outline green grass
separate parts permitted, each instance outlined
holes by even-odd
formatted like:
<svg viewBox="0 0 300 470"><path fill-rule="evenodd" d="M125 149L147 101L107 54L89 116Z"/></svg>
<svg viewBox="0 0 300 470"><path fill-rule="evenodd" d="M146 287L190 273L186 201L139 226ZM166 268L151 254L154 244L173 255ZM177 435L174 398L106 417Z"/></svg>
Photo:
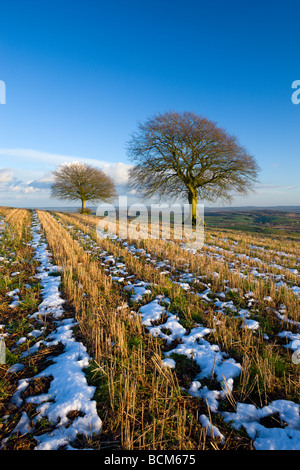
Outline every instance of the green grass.
<svg viewBox="0 0 300 470"><path fill-rule="evenodd" d="M25 317L21 317L21 318L14 320L13 320L6 326L6 330L11 334L16 334L20 336L20 337L23 336L32 330L32 326L28 319Z"/></svg>
<svg viewBox="0 0 300 470"><path fill-rule="evenodd" d="M252 233L256 233L268 235L281 235L298 240L300 239L300 214L290 212L254 210L250 211L242 211L232 210L234 211L218 212L219 211L205 213L205 221L208 228L228 229L238 231L243 231Z"/></svg>

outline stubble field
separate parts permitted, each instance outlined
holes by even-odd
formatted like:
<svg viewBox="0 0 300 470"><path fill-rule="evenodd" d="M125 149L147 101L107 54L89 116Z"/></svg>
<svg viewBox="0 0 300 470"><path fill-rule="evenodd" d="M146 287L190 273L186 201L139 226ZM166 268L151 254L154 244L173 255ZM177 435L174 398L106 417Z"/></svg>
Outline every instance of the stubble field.
<svg viewBox="0 0 300 470"><path fill-rule="evenodd" d="M6 348L6 362L0 365L0 449L63 449L218 450L300 449L300 369L297 352L300 348L300 260L299 241L287 237L258 235L253 233L205 228L205 246L199 251L191 250L178 241L120 239L108 236L98 237L96 231L97 218L91 215L70 214L48 211L0 208L0 333Z"/></svg>

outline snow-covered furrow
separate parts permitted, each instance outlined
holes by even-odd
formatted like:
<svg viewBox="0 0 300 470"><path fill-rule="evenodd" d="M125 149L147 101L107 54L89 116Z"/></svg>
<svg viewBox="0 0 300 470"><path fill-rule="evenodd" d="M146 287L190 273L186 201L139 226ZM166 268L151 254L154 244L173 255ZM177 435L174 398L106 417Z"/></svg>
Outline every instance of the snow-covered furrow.
<svg viewBox="0 0 300 470"><path fill-rule="evenodd" d="M233 270L238 268L241 271L246 271L251 275L255 276L260 277L266 280L270 279L276 282L280 281L285 277L281 273L291 274L300 279L300 274L298 270L294 268L290 268L274 263L268 264L268 267L266 266L266 262L262 259L257 257L254 258L242 253L237 253L215 246L209 246L215 249L218 253L211 251L207 249L201 254L212 258L219 261L226 262L231 269ZM279 271L279 273L270 273L267 268L272 268L273 269ZM235 257L235 260L227 260L226 257ZM249 264L243 263L243 259L249 262ZM251 263L255 265L251 267Z"/></svg>
<svg viewBox="0 0 300 470"><path fill-rule="evenodd" d="M33 420L24 412L12 434L18 431L22 433L31 432L37 442L36 450L54 450L62 447L70 449L78 434L89 436L101 433L102 423L96 411L96 403L93 399L95 388L88 385L84 372L90 361L86 348L81 342L76 341L73 335L73 329L76 323L74 318L65 318L63 306L64 301L61 296L59 289L61 278L56 275L60 268L52 264L50 254L41 232L41 227L36 214L34 213L32 227L32 246L36 253L35 257L40 263L36 277L41 281L43 299L36 313L28 318L40 322L41 326L40 330L35 329L28 334L37 338L43 334L44 321L50 318L56 322L56 329L43 340L37 341L23 356L30 355L38 351L41 344L47 347L63 344L63 349L61 353L52 357L52 363L36 376L20 380L17 389L12 398L12 403L19 407L25 402L35 404L37 413ZM51 380L49 388L46 393L23 398L22 393L28 388L31 380L40 377L47 377ZM43 418L48 420L54 427L53 431L35 435L34 424ZM15 372L21 364L15 364L8 372ZM70 412L76 412L77 416L74 420L70 419Z"/></svg>
<svg viewBox="0 0 300 470"><path fill-rule="evenodd" d="M223 412L222 414L225 421L230 423L236 429L244 428L249 436L253 441L256 450L300 450L300 405L288 400L276 400L271 402L266 406L259 408L252 404L241 403L237 403L237 407L235 412ZM278 426L274 427L266 426L262 425L262 420L267 419L277 415Z"/></svg>
<svg viewBox="0 0 300 470"><path fill-rule="evenodd" d="M233 292L237 290L227 285L224 286L224 291L218 293L213 295L214 298L210 297L212 293L211 284L205 282L205 276L195 276L194 274L186 272L180 272L176 270L172 270L172 268L168 263L168 261L158 262L156 258L152 256L143 249L137 249L134 244L129 245L125 242L122 244L133 254L141 258L145 258L150 262L158 269L162 269L161 274L167 274L172 281L183 289L198 296L205 302L214 307L216 311L221 312L225 314L228 310L233 313L236 312L236 318L243 318L243 326L246 328L255 329L259 328L259 322L251 318L252 314L250 310L256 302L251 292L246 293L245 296L249 308L239 309L236 308L233 301L225 301L227 291ZM203 290L201 293L192 291L190 284L192 283L201 283ZM216 271L213 276L219 276Z"/></svg>
<svg viewBox="0 0 300 470"><path fill-rule="evenodd" d="M115 235L111 239L122 242L123 246L135 256L141 258L150 263L158 269L162 269L160 274L167 274L172 281L180 285L183 289L188 290L193 293L190 289L190 282L200 282L205 290L201 293L196 293L201 299L215 306L219 312L231 311L232 312L237 312L237 317L242 317L244 328L259 329L259 323L255 320L251 318L252 314L250 310L255 305L256 301L251 292L246 293L244 297L248 305L249 309L237 309L234 305L233 301L225 301L226 292L235 290L226 285L223 292L214 295L219 299L215 300L208 296L211 292L211 285L202 281L205 276L195 276L190 273L179 273L168 264L168 260L162 261L158 261L156 257L148 253L143 249L138 249L135 245L119 240ZM251 267L247 264L241 262L242 256L238 255L237 262L229 262L222 255L207 251L201 252L194 251L197 256L211 256L221 262L226 263L229 269L233 273L237 273L242 277L246 278L250 275L254 279L272 280L278 288L285 287L290 290L300 299L300 287L289 283L285 282L285 274L279 274L269 273L266 271L262 271L260 266L255 267ZM257 258L245 257L251 261L255 261L262 265L263 261ZM89 236L81 232L81 236L89 241ZM183 244L182 247L188 251L193 252ZM268 301L273 300L267 296L264 300ZM104 238L110 237L108 234L103 234ZM275 313L280 317L280 311ZM213 274L218 277L218 272ZM242 274L244 270L248 274ZM281 306L281 310L285 308L285 306ZM282 266L277 266L278 270ZM94 243L94 249L97 244Z"/></svg>
<svg viewBox="0 0 300 470"><path fill-rule="evenodd" d="M2 216L0 216L0 235L1 239L3 237L3 233L5 229L5 218Z"/></svg>
<svg viewBox="0 0 300 470"><path fill-rule="evenodd" d="M288 400L275 400L260 409L253 404L237 403L236 411L231 413L219 411L220 402L233 391L234 381L241 373L241 365L221 351L218 346L211 343L204 338L211 330L200 325L195 327L188 334L182 326L178 317L167 311L168 299L158 297L149 303L140 307L139 312L142 316L143 322L149 333L164 339L170 344L180 337L179 345L167 352L163 361L166 367L176 368L176 361L171 357L173 353L183 355L194 360L199 366L201 371L194 379L187 390L192 396L201 398L206 401L212 413L220 413L226 422L230 422L235 429L244 428L253 441L255 449L266 450L277 449L298 450L300 446L300 405ZM149 284L140 282L125 288L132 291L132 297L135 301L144 294L149 293ZM211 389L201 383L205 379L213 377L219 382L221 390ZM271 418L278 413L279 419L279 425L271 428L262 424L261 420ZM210 430L212 426L208 416L202 414L199 419L202 426ZM212 433L220 438L220 443L224 442L225 438L216 426L213 426ZM152 322L158 321L163 317L167 320L154 327ZM115 278L117 282L117 263L113 264ZM119 266L123 271L119 274L124 274L124 266ZM107 261L111 262L112 258L108 256ZM292 337L293 341L300 338Z"/></svg>
<svg viewBox="0 0 300 470"><path fill-rule="evenodd" d="M262 255L271 255L274 260L276 258L283 262L282 258L288 259L296 266L300 266L300 262L299 251L295 248L293 252L289 253L282 251L277 251L273 249L269 249L262 245L246 244L244 248L240 246L238 241L228 240L230 239L224 238L214 237L210 235L209 238L215 243L211 243L208 239L206 242L206 246L215 248L216 246L222 250L224 246L218 246L226 243L226 247L225 251L232 252L227 248L233 248L233 252L237 252L238 249L242 255L246 248L251 254L252 251L257 252L261 252ZM215 244L219 242L219 245Z"/></svg>
<svg viewBox="0 0 300 470"><path fill-rule="evenodd" d="M186 248L184 244L182 244L182 248L196 255L201 257L206 256L215 260L226 264L230 272L238 275L242 278L247 279L250 275L254 280L259 279L274 282L277 288L284 287L294 293L296 297L300 300L300 288L297 284L293 285L290 281L286 280L285 274L277 274L268 272L266 269L263 269L263 263L260 259L256 258L255 259L251 258L252 261L255 260L259 263L259 266L251 266L241 261L244 258L248 258L245 256L239 255L240 260L236 262L234 261L227 261L225 256L217 253L207 251L198 253L200 252ZM283 267L276 265L272 266L278 270L284 271ZM299 277L299 283L300 281L300 275L293 272L292 273L294 276Z"/></svg>
<svg viewBox="0 0 300 470"><path fill-rule="evenodd" d="M274 257L272 258L272 262L266 261L264 258L257 256L254 257L245 253L236 251L234 245L232 250L218 246L219 245L210 244L204 246L204 251L210 256L218 258L222 255L224 256L224 261L227 258L234 258L242 264L242 260L246 260L250 263L254 264L258 264L259 269L263 270L262 269L267 266L272 269L292 274L296 276L300 276L299 268L300 264L295 259L293 263L293 267L286 266L282 264L282 260L275 262ZM268 275L269 273L265 270L265 274ZM260 250L261 253L264 250Z"/></svg>
<svg viewBox="0 0 300 470"><path fill-rule="evenodd" d="M200 366L200 372L191 383L187 392L206 401L211 411L219 414L236 429L244 428L254 443L254 448L263 450L280 449L292 450L300 448L300 405L288 400L274 400L266 406L260 408L252 404L237 403L236 412L225 412L219 411L220 402L234 390L234 379L241 374L241 365L221 351L218 346L211 343L204 338L212 331L201 325L197 325L188 333L185 328L181 325L179 317L168 310L169 299L162 296L158 296L153 300L139 307L139 313L142 318L142 322L150 334L161 337L170 345L176 340L181 339L176 346L164 354L163 364L167 367L176 368L176 361L171 357L173 353L185 356L195 361ZM112 255L106 252L99 252L99 245L87 235L76 229L79 236L83 242L89 244L88 252L101 258L107 274L111 276L113 281L124 284L124 289L131 294L131 300L135 302L143 301L143 297L151 292L151 284L137 279L128 273L125 263L118 263ZM163 273L168 274L172 280L171 267L167 260L159 262L153 256L142 249L138 249L132 244L123 241L123 246L135 256L141 258L150 263ZM223 311L227 308L235 310L234 303L222 300L227 290L231 290L229 286L225 286L225 292L219 294L220 300L214 300L209 297L210 285L203 283L203 276L200 280L207 289L199 296L206 302L213 303L218 310ZM179 283L184 290L190 290L190 282L197 280L192 273L186 272L174 277L173 282ZM199 418L201 425L212 431L215 436L219 436L221 444L225 439L216 426L212 426L208 416L202 414ZM237 313L244 315L245 321L244 326L255 329L259 327L258 322L249 318L251 313L245 309ZM221 384L218 390L210 389L200 381L213 377ZM264 420L270 419L274 415L279 416L279 424L270 429L269 425L264 426ZM255 303L254 295L250 292L246 294L249 308ZM288 337L295 346L300 336ZM284 305L278 314L284 322Z"/></svg>
<svg viewBox="0 0 300 470"><path fill-rule="evenodd" d="M205 244L202 251L193 250L182 244L182 248L186 249L200 257L207 257L218 262L225 263L230 271L246 279L250 276L254 281L258 280L273 281L278 288L285 287L296 295L300 300L300 273L298 269L286 267L274 262L270 264L266 263L265 260L258 257L252 257L243 253L234 252L235 244L231 245L234 250L230 250L211 244ZM142 250L137 249L132 243L127 248L133 247L134 255L148 257L148 261L155 264L157 268L164 266L168 269L169 267L166 261L158 263L156 258ZM110 237L109 233L103 233L103 238L109 238L121 242L116 235ZM274 272L270 272L268 268L272 268ZM210 251L211 247L216 251ZM223 242L227 240L218 239ZM94 228L91 224L90 229ZM169 274L167 270L165 274ZM294 279L295 284L291 280ZM296 263L299 259L297 257ZM286 278L288 275L289 279Z"/></svg>
<svg viewBox="0 0 300 470"><path fill-rule="evenodd" d="M193 360L199 365L201 372L192 383L188 392L195 396L205 399L213 412L218 410L219 400L223 400L228 393L232 392L234 380L241 372L241 365L220 350L219 346L215 345L204 339L212 330L201 325L197 325L188 333L181 324L178 316L168 311L169 298L159 295L153 300L141 306L138 311L142 318L142 322L150 334L161 337L169 344L180 340L178 345L166 353L163 362L166 367L176 367L176 362L170 356L176 354L183 355ZM125 290L130 294L132 302L141 302L144 296L151 293L151 284L137 279L128 272L125 263L117 262L114 256L104 251L99 251L99 245L88 235L77 229L75 234L83 244L88 245L87 253L96 255L102 260L102 264L107 274L111 276L113 281L123 284ZM142 249L138 249L133 245L128 245L126 241L122 245L136 257L145 257L160 270L168 266L167 262L158 262ZM199 380L208 379L213 376L220 383L220 390L210 390L206 385L202 386ZM208 418L201 414L200 421L204 423ZM153 323L160 323L154 327ZM69 225L68 229L75 228ZM249 322L249 327L254 328ZM222 308L221 303L218 308ZM245 317L245 326L247 321ZM217 435L217 429L214 434ZM223 304L228 307L227 303Z"/></svg>
<svg viewBox="0 0 300 470"><path fill-rule="evenodd" d="M248 271L245 276L240 272L240 276L247 278L249 274L254 277L258 277L267 281L270 279L275 282L275 283L278 288L285 287L293 292L300 301L300 287L296 285L292 286L284 282L285 275L277 275L269 273L261 273L255 268L251 268L245 264L239 267ZM300 349L300 344L298 341L298 333L294 334L289 331L284 331L277 335L291 340L287 347L293 351ZM300 322L288 319L287 314L286 307L282 304L279 309L275 313L279 320L285 323L295 326L300 330ZM246 309L241 309L238 314L244 318L244 325L249 328L255 329L259 328L259 323L255 320L251 319L249 311ZM215 306L219 305L223 308L229 308L231 312L236 310L233 303L234 302L224 302L214 301ZM250 291L243 296L249 298L248 306L251 306L255 301ZM206 296L210 293L210 288L208 285L206 290L201 296L208 301L213 301ZM233 263L226 262L231 272L237 272ZM223 262L227 260L220 255L218 259ZM263 300L272 301L271 297L267 297ZM194 253L200 256L204 256L203 253ZM225 291L229 288L225 285Z"/></svg>
<svg viewBox="0 0 300 470"><path fill-rule="evenodd" d="M170 280L176 284L179 284L182 289L190 291L190 293L199 296L205 302L209 303L210 307L214 305L216 311L224 313L228 310L232 312L236 312L236 316L243 319L243 327L252 329L256 329L260 326L257 321L251 318L252 314L250 310L256 302L251 292L244 294L249 308L247 309L237 309L232 301L225 301L226 292L236 290L225 284L224 291L214 295L218 299L216 300L209 297L212 292L210 283L206 284L204 281L204 276L195 276L191 273L185 272L180 272L175 269L169 264L168 260L158 261L157 257L152 254L148 253L142 248L138 248L133 243L129 244L125 241L118 240L114 235L113 239L122 243L122 246L134 256L140 259L144 262L150 263L153 267L159 270L161 274L167 274ZM89 243L90 249L85 251L91 254L95 254L99 256L99 245L87 234L76 228L76 233L84 243ZM119 263L118 266L114 266L113 273L109 270L113 280L120 282L124 281L123 274L124 276L123 265ZM196 293L190 290L190 282L201 282L203 289L202 293ZM114 260L113 255L105 255L105 261ZM74 228L71 224L66 228L70 229ZM138 298L138 294L136 294L135 301ZM137 286L137 289L141 289L142 287ZM106 239L107 234L103 234ZM214 273L216 277L219 273Z"/></svg>

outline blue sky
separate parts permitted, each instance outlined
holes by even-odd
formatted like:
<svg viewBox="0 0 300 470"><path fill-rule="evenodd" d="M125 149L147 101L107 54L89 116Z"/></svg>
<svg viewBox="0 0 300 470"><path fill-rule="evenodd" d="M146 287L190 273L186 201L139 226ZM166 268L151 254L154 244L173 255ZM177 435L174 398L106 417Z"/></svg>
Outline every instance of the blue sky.
<svg viewBox="0 0 300 470"><path fill-rule="evenodd" d="M300 106L292 103L292 81L300 80L299 25L300 6L298 1L226 1L178 0L142 1L89 1L53 0L49 2L19 0L1 3L0 52L0 78L6 85L6 104L0 104L0 205L41 207L67 204L48 198L51 173L59 163L73 160L90 162L101 167L113 177L121 193L124 189L129 162L125 150L126 142L138 123L154 113L168 111L192 111L216 122L239 140L256 159L262 170L255 194L233 200L233 205L300 205Z"/></svg>

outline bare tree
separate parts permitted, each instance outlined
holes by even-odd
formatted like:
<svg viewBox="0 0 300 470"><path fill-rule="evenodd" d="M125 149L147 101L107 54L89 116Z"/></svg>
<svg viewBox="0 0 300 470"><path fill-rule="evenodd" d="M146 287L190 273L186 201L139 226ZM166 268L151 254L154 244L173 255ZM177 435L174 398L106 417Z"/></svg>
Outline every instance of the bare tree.
<svg viewBox="0 0 300 470"><path fill-rule="evenodd" d="M140 125L128 143L128 153L135 166L129 171L129 185L142 193L146 197L157 195L161 198L179 198L186 197L191 205L191 219L194 226L197 222L197 205L198 199L213 201L218 199L231 200L233 191L244 194L253 189L259 169L255 159L240 145L235 137L229 135L222 129L217 127L215 123L192 112L168 112L153 116Z"/></svg>
<svg viewBox="0 0 300 470"><path fill-rule="evenodd" d="M117 195L116 194L115 187L112 179L101 170L86 164L74 162L61 165L53 172L54 178L54 182L51 187L51 197L61 199L71 200L72 201L81 200L82 206L81 212L86 212L86 201L108 201Z"/></svg>

